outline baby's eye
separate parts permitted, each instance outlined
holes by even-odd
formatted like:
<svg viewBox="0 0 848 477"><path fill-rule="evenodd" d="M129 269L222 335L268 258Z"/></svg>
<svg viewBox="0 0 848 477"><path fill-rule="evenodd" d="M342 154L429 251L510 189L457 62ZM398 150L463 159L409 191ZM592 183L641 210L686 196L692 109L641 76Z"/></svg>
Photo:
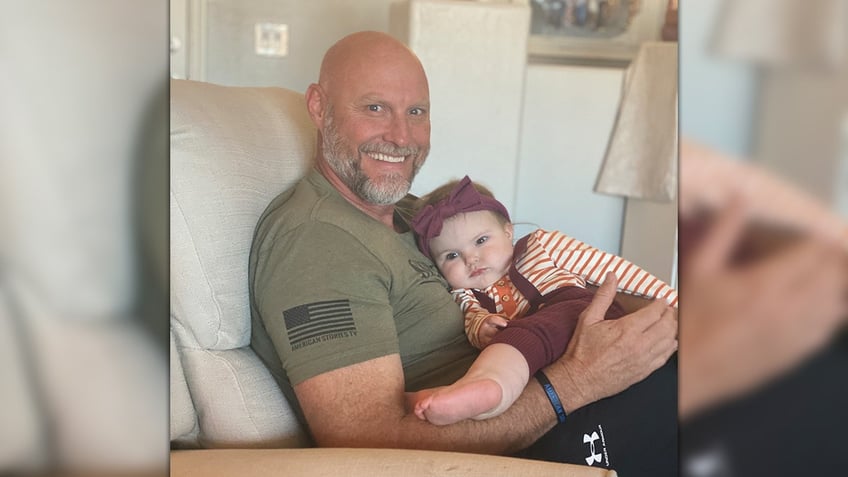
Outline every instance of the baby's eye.
<svg viewBox="0 0 848 477"><path fill-rule="evenodd" d="M459 256L457 252L449 252L445 255L445 259L446 261L455 259Z"/></svg>
<svg viewBox="0 0 848 477"><path fill-rule="evenodd" d="M374 112L378 112L382 111L382 106L381 106L377 104L372 104L367 106L368 110Z"/></svg>
<svg viewBox="0 0 848 477"><path fill-rule="evenodd" d="M480 245L484 243L488 240L489 237L487 236L482 236L476 240L476 244L479 245Z"/></svg>

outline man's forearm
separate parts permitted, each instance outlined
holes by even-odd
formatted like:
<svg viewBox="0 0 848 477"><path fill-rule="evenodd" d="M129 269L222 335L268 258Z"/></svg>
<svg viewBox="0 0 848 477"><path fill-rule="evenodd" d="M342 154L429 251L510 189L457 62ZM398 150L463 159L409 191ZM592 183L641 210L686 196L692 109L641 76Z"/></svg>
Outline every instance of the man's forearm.
<svg viewBox="0 0 848 477"><path fill-rule="evenodd" d="M406 428L395 435L396 441L388 445L389 447L412 448L435 450L445 450L498 455L509 455L528 447L556 425L556 416L541 387L535 379L531 379L525 390L516 402L502 414L494 418L483 420L467 420L445 426L436 426L420 419L410 413L401 420L399 428Z"/></svg>
<svg viewBox="0 0 848 477"><path fill-rule="evenodd" d="M422 425L426 428L412 431L412 442L405 442L402 447L412 447L442 450L455 450L467 452L506 455L513 454L531 445L554 427L557 422L557 416L551 403L539 382L532 376L521 396L502 414L494 418L480 421L468 420L447 426L434 426L418 419L411 414L404 419L414 418L418 423L409 423L413 426ZM569 363L562 360L557 365L546 368L545 372L552 384L568 414L592 402L591 398L580 393L579 389L589 389L588 383L578 387L575 378L577 373Z"/></svg>
<svg viewBox="0 0 848 477"><path fill-rule="evenodd" d="M480 421L467 420L446 426L437 426L417 418L411 411L407 413L404 396L402 372L398 355L390 355L325 373L296 385L295 390L316 443L324 447L369 447L447 450L494 454L509 454L527 447L553 427L557 418L540 386L533 379L519 398L506 412L494 418Z"/></svg>

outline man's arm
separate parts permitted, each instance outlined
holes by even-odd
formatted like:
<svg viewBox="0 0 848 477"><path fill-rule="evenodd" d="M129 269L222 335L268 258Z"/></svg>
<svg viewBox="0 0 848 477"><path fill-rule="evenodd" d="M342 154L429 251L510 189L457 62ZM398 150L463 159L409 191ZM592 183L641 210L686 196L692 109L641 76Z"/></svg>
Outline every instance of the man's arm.
<svg viewBox="0 0 848 477"><path fill-rule="evenodd" d="M527 447L553 427L557 417L540 386L533 379L518 400L502 415L483 421L466 420L449 426L435 426L419 419L406 409L402 366L398 354L393 354L324 373L306 380L295 386L295 391L317 445L339 447L388 447L448 450L505 455ZM676 348L676 320L666 305L656 302L618 320L602 320L615 294L615 280L612 276L601 286L592 303L581 316L574 338L563 356L545 370L569 413L596 400L618 393L646 376L663 364Z"/></svg>
<svg viewBox="0 0 848 477"><path fill-rule="evenodd" d="M495 454L511 453L528 446L551 428L556 421L552 408L547 404L540 387L529 386L519 400L504 414L486 421L467 420L448 426L436 426L421 420L406 410L402 368L399 356L394 354L328 372L308 379L294 388L316 443L324 447L383 447L446 450Z"/></svg>

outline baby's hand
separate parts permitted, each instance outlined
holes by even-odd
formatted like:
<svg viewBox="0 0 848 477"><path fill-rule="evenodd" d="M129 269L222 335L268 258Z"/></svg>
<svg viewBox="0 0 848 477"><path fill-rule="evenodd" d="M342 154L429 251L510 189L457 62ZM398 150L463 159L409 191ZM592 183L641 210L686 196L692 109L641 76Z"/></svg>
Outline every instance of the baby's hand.
<svg viewBox="0 0 848 477"><path fill-rule="evenodd" d="M489 314L484 320L478 331L478 337L481 347L486 347L494 337L497 332L507 326L508 322L503 316L495 314Z"/></svg>

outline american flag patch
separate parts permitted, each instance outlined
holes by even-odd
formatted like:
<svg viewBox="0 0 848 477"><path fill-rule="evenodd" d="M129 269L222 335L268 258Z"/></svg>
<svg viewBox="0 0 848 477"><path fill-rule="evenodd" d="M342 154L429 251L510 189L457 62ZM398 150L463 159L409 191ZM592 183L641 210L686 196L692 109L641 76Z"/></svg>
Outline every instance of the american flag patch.
<svg viewBox="0 0 848 477"><path fill-rule="evenodd" d="M353 318L349 299L317 302L294 307L284 311L283 315L291 346L293 350L316 343L334 339L348 337L356 335L356 328Z"/></svg>

